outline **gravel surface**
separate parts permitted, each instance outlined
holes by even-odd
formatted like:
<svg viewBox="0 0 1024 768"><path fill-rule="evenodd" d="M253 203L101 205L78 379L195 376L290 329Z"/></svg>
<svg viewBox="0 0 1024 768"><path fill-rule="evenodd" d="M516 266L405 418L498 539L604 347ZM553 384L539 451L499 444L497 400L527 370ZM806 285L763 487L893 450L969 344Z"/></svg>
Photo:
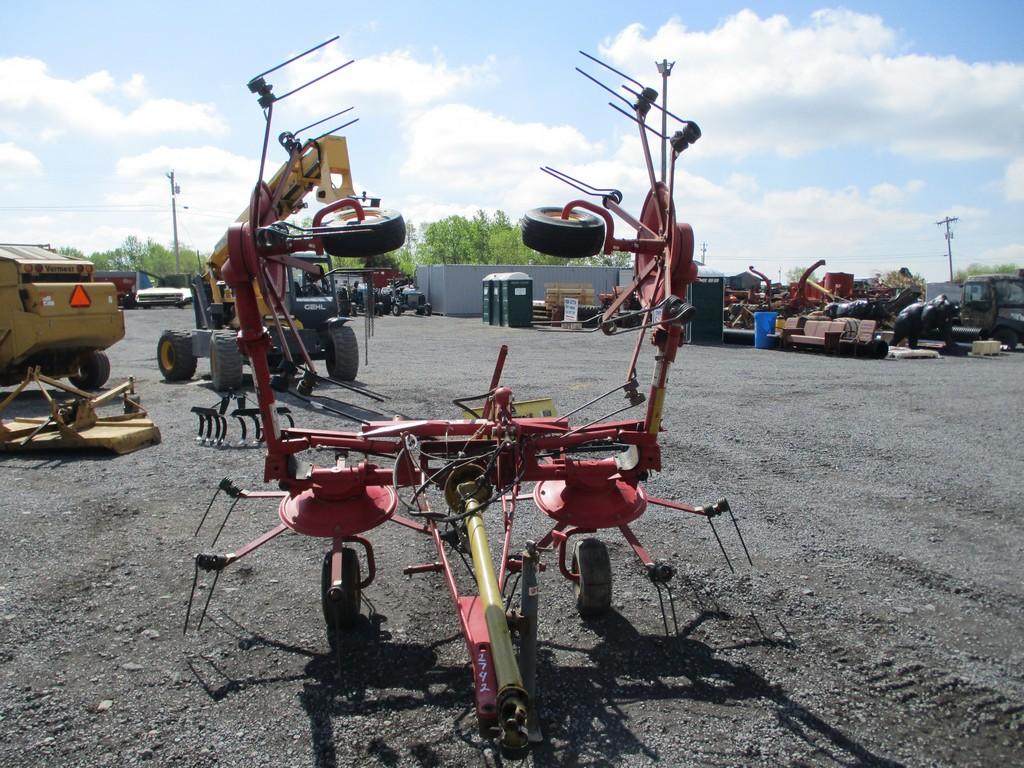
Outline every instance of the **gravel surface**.
<svg viewBox="0 0 1024 768"><path fill-rule="evenodd" d="M619 535L606 532L615 574L613 613L597 621L578 618L570 585L552 568L542 575L540 673L544 742L524 761L528 765L1019 765L1024 763L1024 595L1020 586L1024 536L1020 514L1024 356L885 362L736 348L684 348L672 375L663 442L666 469L647 484L653 495L694 503L730 498L755 563L749 568L731 524L717 526L737 572L729 572L706 522L685 514L652 507L633 527L650 551L676 564L675 601L679 633L666 636L657 593ZM161 329L190 327L190 309L127 312L127 338L111 349L114 382L135 375L145 405L162 430L163 443L127 456L22 454L1 457L0 630L0 765L435 766L495 764L501 758L477 735L465 647L441 576L402 576L403 566L435 559L428 538L391 524L371 532L379 568L359 625L341 644L341 673L326 640L319 602L320 540L285 535L223 573L202 629L181 635L195 552L206 548L227 507L221 499L199 541L192 534L221 477L262 490L262 451L197 446L189 408L217 401L207 381L164 384L155 365L155 345ZM415 416L454 417L451 398L485 391L499 344L511 347L504 379L521 399L552 396L563 413L620 383L635 338L490 328L475 320L407 316L379 319L360 381L391 396L393 409ZM225 528L218 548L234 549L277 523L274 503L241 502ZM546 531L544 515L525 504L517 521L516 544ZM40 411L39 396L19 401L17 411ZM649 381L652 362L646 346L640 382ZM321 415L300 415L300 423L330 423ZM199 600L205 601L211 579L200 577Z"/></svg>

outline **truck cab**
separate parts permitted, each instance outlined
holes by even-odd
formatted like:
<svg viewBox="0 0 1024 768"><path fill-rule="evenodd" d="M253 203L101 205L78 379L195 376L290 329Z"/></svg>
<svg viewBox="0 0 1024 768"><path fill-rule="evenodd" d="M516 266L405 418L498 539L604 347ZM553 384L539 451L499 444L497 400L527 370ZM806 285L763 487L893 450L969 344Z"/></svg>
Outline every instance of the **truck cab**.
<svg viewBox="0 0 1024 768"><path fill-rule="evenodd" d="M1012 351L1024 340L1024 275L1005 274L979 275L969 277L964 283L961 311L961 321L963 325L981 329L983 337L995 339Z"/></svg>

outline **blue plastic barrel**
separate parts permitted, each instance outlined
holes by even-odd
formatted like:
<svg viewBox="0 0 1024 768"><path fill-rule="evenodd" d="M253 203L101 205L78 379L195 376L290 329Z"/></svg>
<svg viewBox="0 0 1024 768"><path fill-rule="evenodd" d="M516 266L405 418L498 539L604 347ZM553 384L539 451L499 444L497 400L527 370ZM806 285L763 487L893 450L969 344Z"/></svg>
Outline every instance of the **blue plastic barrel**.
<svg viewBox="0 0 1024 768"><path fill-rule="evenodd" d="M762 311L753 313L754 317L754 346L758 349L770 349L775 347L777 343L777 338L775 335L775 328L778 312Z"/></svg>

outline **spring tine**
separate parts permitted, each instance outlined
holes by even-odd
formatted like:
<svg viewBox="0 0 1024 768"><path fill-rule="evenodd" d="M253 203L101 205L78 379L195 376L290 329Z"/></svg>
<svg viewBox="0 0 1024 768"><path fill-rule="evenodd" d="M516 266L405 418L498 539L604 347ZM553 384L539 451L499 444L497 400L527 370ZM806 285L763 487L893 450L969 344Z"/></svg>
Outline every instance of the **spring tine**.
<svg viewBox="0 0 1024 768"><path fill-rule="evenodd" d="M621 113L631 120L637 123L659 138L663 140L667 138L658 131L644 121L639 119L634 115L627 112L609 101L609 106Z"/></svg>
<svg viewBox="0 0 1024 768"><path fill-rule="evenodd" d="M733 524L749 564L753 567L753 563L748 549L736 519L730 507L729 514Z"/></svg>
<svg viewBox="0 0 1024 768"><path fill-rule="evenodd" d="M210 546L211 550L216 544L229 518L238 502L241 497L236 497L231 504Z"/></svg>
<svg viewBox="0 0 1024 768"><path fill-rule="evenodd" d="M667 591L672 615L675 633L678 637L679 630L676 612L674 604L674 595L670 585L666 583L665 587Z"/></svg>
<svg viewBox="0 0 1024 768"><path fill-rule="evenodd" d="M197 627L197 631L200 630L212 598L213 593L218 582L221 571L217 570L206 601Z"/></svg>
<svg viewBox="0 0 1024 768"><path fill-rule="evenodd" d="M707 519L716 540L731 572L735 575L735 570L718 534L710 517L705 519Z"/></svg>
<svg viewBox="0 0 1024 768"><path fill-rule="evenodd" d="M662 593L662 585L656 582L655 585L659 600L659 604L662 615L664 628L666 636L669 636L669 630L667 620L667 615L665 609Z"/></svg>
<svg viewBox="0 0 1024 768"><path fill-rule="evenodd" d="M199 532L212 508L221 491L219 485L200 521L194 534L194 537L197 537Z"/></svg>
<svg viewBox="0 0 1024 768"><path fill-rule="evenodd" d="M253 418L254 424L255 436L254 440L254 444L257 444L263 442L263 437L262 422L255 416L251 418Z"/></svg>
<svg viewBox="0 0 1024 768"><path fill-rule="evenodd" d="M186 615L183 628L183 636L186 636L192 607L198 579L198 563L195 564L194 576L191 588L190 595L187 606Z"/></svg>
<svg viewBox="0 0 1024 768"><path fill-rule="evenodd" d="M294 418L292 417L290 409L286 407L281 407L276 411L280 415L284 415L288 422L289 428L294 428L295 424Z"/></svg>
<svg viewBox="0 0 1024 768"><path fill-rule="evenodd" d="M604 62L589 54L581 50L577 51L585 57L618 75L627 81L632 83L638 87L643 88L642 84L637 81L633 78L618 70L617 70Z"/></svg>
<svg viewBox="0 0 1024 768"><path fill-rule="evenodd" d="M768 638L760 624L757 620L755 615L753 611L748 614L752 620L757 628L763 639L767 640Z"/></svg>
<svg viewBox="0 0 1024 768"><path fill-rule="evenodd" d="M245 420L242 416L236 415L234 416L238 422L240 426L241 434L240 445L244 445L246 441L247 437L247 430Z"/></svg>
<svg viewBox="0 0 1024 768"><path fill-rule="evenodd" d="M629 105L632 106L631 102L613 89L602 83L597 79L578 67L576 67L575 70L596 84L624 102Z"/></svg>
<svg viewBox="0 0 1024 768"><path fill-rule="evenodd" d="M217 429L216 436L216 440L215 444L219 446L223 445L227 430L227 421L225 417L218 415L216 418L216 425Z"/></svg>

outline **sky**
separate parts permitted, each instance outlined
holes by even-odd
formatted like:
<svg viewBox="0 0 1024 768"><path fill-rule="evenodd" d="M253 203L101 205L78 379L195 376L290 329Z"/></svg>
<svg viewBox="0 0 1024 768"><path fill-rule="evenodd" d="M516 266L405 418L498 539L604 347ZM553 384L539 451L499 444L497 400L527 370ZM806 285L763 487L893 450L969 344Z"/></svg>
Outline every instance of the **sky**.
<svg viewBox="0 0 1024 768"><path fill-rule="evenodd" d="M574 71L577 66L616 90L624 81L577 53L584 50L644 84L661 89L656 61L675 62L668 84L668 110L700 125L703 135L676 163L676 216L692 225L705 263L730 275L752 266L774 277L824 258L828 269L864 276L905 266L935 282L949 277L944 219L953 216L953 267L1024 260L1024 2L849 2L844 5L798 2L618 2L561 3L407 2L290 5L264 2L69 2L7 4L0 48L0 241L72 246L86 253L114 248L129 235L172 243L169 170L178 183L178 232L181 245L208 253L244 206L256 178L264 126L263 113L244 85L255 75L337 34L333 44L267 77L278 95L352 58L353 65L276 104L273 134L300 128L349 106L359 121L345 129L356 190L375 196L416 224L500 208L515 220L531 207L562 204L580 195L538 170L549 165L598 187L621 189L626 209L638 214L647 185L637 126L608 106L610 95ZM283 150L273 141L267 174L284 160ZM620 221L616 235L632 234Z"/></svg>

